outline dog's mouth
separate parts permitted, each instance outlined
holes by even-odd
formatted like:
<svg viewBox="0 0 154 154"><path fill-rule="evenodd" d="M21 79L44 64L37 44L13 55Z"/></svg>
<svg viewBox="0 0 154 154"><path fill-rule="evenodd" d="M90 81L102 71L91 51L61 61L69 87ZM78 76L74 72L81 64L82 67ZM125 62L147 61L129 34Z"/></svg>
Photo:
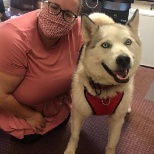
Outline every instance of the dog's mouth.
<svg viewBox="0 0 154 154"><path fill-rule="evenodd" d="M117 79L115 80L119 82L124 82L125 83L129 81L129 75L128 77L129 69L124 69L126 70L122 70L113 72L113 73L115 77L113 77Z"/></svg>
<svg viewBox="0 0 154 154"><path fill-rule="evenodd" d="M106 71L113 77L116 82L121 83L127 83L129 81L129 77L128 72L129 74L129 69L127 68L128 69L123 69L115 71L111 71L103 62L102 64L103 66Z"/></svg>

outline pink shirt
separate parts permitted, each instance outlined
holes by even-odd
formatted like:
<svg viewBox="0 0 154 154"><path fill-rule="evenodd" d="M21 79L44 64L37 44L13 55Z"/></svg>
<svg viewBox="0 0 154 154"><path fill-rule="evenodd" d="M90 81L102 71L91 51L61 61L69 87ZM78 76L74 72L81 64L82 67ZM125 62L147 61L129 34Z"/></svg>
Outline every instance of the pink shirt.
<svg viewBox="0 0 154 154"><path fill-rule="evenodd" d="M56 46L48 50L45 49L40 39L37 28L37 16L38 10L31 12L24 15L0 24L0 71L6 74L14 76L26 76L22 82L13 93L14 97L21 103L26 104L39 111L41 111L46 118L47 122L47 126L42 134L44 134L58 125L67 117L70 112L70 105L71 101L69 93L73 73L77 62L79 50L80 50L82 43L81 35L80 18L78 18L76 23L71 31L66 35L62 37ZM22 119L16 118L12 113L4 111L0 108L0 128L9 133L19 138L23 138L24 135L33 133L28 124Z"/></svg>

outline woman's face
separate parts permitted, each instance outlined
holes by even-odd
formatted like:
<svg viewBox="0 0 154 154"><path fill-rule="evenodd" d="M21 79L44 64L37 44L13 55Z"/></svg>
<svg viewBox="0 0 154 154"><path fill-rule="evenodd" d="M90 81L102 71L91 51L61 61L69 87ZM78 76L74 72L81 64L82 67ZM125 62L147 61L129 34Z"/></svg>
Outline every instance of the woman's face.
<svg viewBox="0 0 154 154"><path fill-rule="evenodd" d="M59 38L64 35L68 33L73 27L74 25L78 14L80 2L79 0L67 0L67 3L66 0L49 0L47 4L46 2L40 13L38 17L38 21L39 27L44 36L48 38Z"/></svg>

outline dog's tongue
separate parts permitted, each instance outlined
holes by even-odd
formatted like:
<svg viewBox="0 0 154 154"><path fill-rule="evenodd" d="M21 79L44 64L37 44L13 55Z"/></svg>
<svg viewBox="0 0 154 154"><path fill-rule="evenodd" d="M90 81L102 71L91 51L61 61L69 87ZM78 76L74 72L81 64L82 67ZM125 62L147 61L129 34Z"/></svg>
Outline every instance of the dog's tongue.
<svg viewBox="0 0 154 154"><path fill-rule="evenodd" d="M123 80L127 79L128 77L128 70L121 70L123 71L118 71L114 72L116 75L118 79Z"/></svg>

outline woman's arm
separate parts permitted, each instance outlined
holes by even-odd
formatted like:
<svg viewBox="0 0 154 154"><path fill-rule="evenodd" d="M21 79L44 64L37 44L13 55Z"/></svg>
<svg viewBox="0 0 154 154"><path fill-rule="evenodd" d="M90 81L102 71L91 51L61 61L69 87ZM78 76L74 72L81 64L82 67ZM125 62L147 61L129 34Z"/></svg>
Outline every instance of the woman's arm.
<svg viewBox="0 0 154 154"><path fill-rule="evenodd" d="M38 131L43 131L43 129L45 126L45 120L42 115L42 114L36 111L35 111L29 107L25 105L18 102L12 94L17 87L22 81L24 77L20 77L8 75L1 72L0 73L0 108L2 108L4 110L11 112L15 115L26 120L31 127L35 133L38 133Z"/></svg>

